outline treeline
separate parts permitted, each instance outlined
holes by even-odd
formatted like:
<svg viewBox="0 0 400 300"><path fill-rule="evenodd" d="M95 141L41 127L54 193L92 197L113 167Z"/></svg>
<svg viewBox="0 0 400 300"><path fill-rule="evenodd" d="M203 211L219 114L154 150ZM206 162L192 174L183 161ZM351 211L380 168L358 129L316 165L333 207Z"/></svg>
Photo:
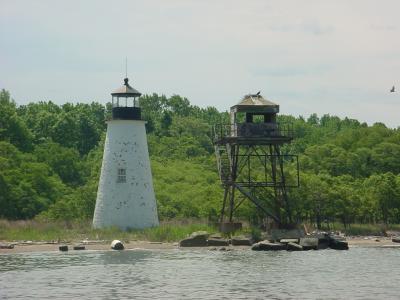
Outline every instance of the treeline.
<svg viewBox="0 0 400 300"><path fill-rule="evenodd" d="M71 220L91 218L94 209L106 127L105 122L110 115L110 104L104 106L98 103L57 105L51 102L41 102L18 106L3 89L0 94L0 218L15 219L43 218ZM325 115L320 118L314 114L307 118L281 115L279 121L292 123L296 139L283 150L300 156L301 188L289 190L293 216L298 221L307 221L319 224L337 221L347 224L356 222L367 223L400 223L400 129L388 129L384 124L378 123L371 126L351 119ZM170 97L154 94L140 97L142 113L147 122L148 141L160 219L183 218L201 218L216 219L221 206L222 192L218 178L211 137L211 125L229 121L228 113L219 113L214 107L201 108L191 105L188 99L175 95ZM240 207L237 217L254 222L260 218L257 210L248 202Z"/></svg>

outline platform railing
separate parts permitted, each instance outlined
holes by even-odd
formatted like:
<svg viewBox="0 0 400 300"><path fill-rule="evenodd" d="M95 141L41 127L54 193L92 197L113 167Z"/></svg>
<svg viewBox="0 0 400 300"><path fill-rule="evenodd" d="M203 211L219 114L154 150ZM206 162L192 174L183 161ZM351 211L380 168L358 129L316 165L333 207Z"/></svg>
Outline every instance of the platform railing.
<svg viewBox="0 0 400 300"><path fill-rule="evenodd" d="M231 137L254 138L279 138L286 137L293 138L293 123L236 123L234 124L217 124L213 126L213 134L214 140L219 140L225 138Z"/></svg>

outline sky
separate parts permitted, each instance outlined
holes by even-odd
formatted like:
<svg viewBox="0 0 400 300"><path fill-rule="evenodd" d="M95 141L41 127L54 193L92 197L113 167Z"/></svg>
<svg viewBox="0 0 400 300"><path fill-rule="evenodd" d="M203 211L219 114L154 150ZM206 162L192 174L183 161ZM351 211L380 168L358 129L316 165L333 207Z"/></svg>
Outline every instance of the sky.
<svg viewBox="0 0 400 300"><path fill-rule="evenodd" d="M280 105L281 113L307 117L313 113L353 118L366 123L382 122L393 128L400 127L400 0L337 0L333 1L316 0L285 0L211 1L205 0L87 1L44 1L0 0L0 88L8 90L19 105L34 101L52 101L56 103L97 101L103 103L110 101L110 92L122 85L125 74L125 57L128 61L128 76L133 87L144 94L157 93L169 96L176 94L186 97L195 105L202 107L213 106L222 111L226 111L246 94L260 91L264 97ZM399 92L388 92L394 84Z"/></svg>

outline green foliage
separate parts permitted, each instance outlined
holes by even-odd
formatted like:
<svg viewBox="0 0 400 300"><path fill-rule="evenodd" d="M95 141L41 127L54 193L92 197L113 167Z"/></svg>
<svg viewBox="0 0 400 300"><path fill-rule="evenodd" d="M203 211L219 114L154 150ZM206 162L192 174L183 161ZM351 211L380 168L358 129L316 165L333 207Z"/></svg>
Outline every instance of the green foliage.
<svg viewBox="0 0 400 300"><path fill-rule="evenodd" d="M28 128L21 118L17 115L15 102L11 99L9 93L3 89L0 93L0 140L7 141L13 144L20 149L24 151L28 151L31 150L32 144L32 135Z"/></svg>
<svg viewBox="0 0 400 300"><path fill-rule="evenodd" d="M75 148L70 148L64 147L57 143L48 141L37 145L35 148L34 153L36 157L39 162L47 163L51 167L54 172L58 174L62 181L67 184L72 186L76 186L80 185L84 183L84 163L81 161L79 153Z"/></svg>
<svg viewBox="0 0 400 300"><path fill-rule="evenodd" d="M92 217L95 203L106 129L105 120L110 116L111 108L109 102L104 106L98 103L58 105L50 101L17 106L6 90L0 92L0 218L19 219L63 220L84 222ZM353 223L400 223L400 129L391 129L380 123L369 126L356 120L334 116L313 114L307 118L281 115L277 118L279 122L292 124L296 139L290 144L283 147L282 152L300 155L301 188L288 190L295 221L315 223L320 229L340 222L342 227L351 228ZM218 177L211 136L212 126L217 123L229 124L228 112L219 112L213 107L201 108L190 104L189 100L176 94L171 97L153 94L140 97L143 116L147 121L148 142L159 214L162 220L196 218L203 218L213 221L217 220L223 196ZM167 226L147 232L134 233L149 239L174 240L183 233L174 232L176 228ZM249 201L245 201L237 211L237 218L258 224L262 216ZM292 164L288 164L288 180L295 170ZM272 197L273 191L266 190L261 196L267 198Z"/></svg>

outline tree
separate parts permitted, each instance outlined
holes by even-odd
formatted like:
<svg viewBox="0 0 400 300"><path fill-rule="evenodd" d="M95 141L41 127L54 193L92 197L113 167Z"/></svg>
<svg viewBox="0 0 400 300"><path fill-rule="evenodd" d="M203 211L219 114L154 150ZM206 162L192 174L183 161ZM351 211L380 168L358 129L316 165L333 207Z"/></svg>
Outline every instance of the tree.
<svg viewBox="0 0 400 300"><path fill-rule="evenodd" d="M389 173L373 175L367 180L366 180L365 184L369 192L369 197L372 197L376 204L376 208L380 210L381 217L384 223L387 224L390 222L399 222L400 220L399 210L400 200L400 188L397 183L397 179L398 180L394 174L389 172Z"/></svg>
<svg viewBox="0 0 400 300"><path fill-rule="evenodd" d="M10 94L3 89L0 93L0 140L8 141L16 146L21 150L28 151L32 149L32 134L31 134L23 120L17 115L15 102L10 98Z"/></svg>
<svg viewBox="0 0 400 300"><path fill-rule="evenodd" d="M378 172L391 172L395 174L400 174L400 145L392 143L384 142L379 144L375 147L372 150L371 156L372 162Z"/></svg>
<svg viewBox="0 0 400 300"><path fill-rule="evenodd" d="M80 158L79 153L76 149L72 148L67 148L60 145L54 142L46 142L38 145L35 149L34 153L37 158L39 162L47 163L51 167L54 172L58 174L64 183L71 186L76 186L80 185L84 183L84 165Z"/></svg>

